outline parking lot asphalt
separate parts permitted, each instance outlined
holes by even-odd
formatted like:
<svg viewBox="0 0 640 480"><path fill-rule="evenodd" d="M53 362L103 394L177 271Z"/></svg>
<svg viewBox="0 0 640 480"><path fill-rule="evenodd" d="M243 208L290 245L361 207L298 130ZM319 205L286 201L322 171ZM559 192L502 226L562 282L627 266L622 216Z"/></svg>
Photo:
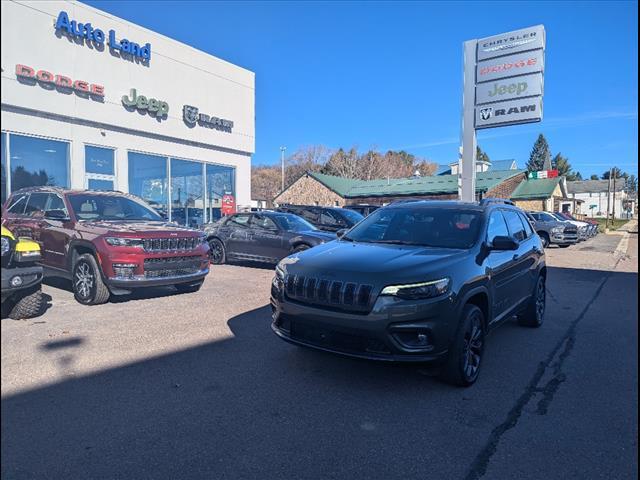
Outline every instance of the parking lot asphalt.
<svg viewBox="0 0 640 480"><path fill-rule="evenodd" d="M291 479L522 478L637 478L637 235L602 235L567 249L547 249L549 299L546 320L541 329L526 329L511 320L490 335L479 381L469 389L454 388L435 379L432 369L355 360L299 348L280 341L271 333L268 300L272 269L237 265L214 266L200 293L179 295L171 289L158 289L96 307L81 307L61 282L43 287L51 303L43 317L24 321L2 320L2 477L9 479L166 479Z"/></svg>

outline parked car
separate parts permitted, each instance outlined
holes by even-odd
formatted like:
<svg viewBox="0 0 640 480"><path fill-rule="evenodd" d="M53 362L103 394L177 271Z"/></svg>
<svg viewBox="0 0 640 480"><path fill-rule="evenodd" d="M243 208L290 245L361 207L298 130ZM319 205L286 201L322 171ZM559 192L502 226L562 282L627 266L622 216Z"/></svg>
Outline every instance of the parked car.
<svg viewBox="0 0 640 480"><path fill-rule="evenodd" d="M598 231L598 222L594 220L584 219L586 220L579 220L567 212L557 212L561 217L569 221L576 221L588 224L588 230L589 236L593 236L597 235Z"/></svg>
<svg viewBox="0 0 640 480"><path fill-rule="evenodd" d="M205 226L205 234L210 246L211 263L221 264L229 260L243 260L267 263L276 263L292 253L299 252L336 239L336 235L318 229L302 218L292 214L279 212L265 211L253 213L241 213L226 217L219 222Z"/></svg>
<svg viewBox="0 0 640 480"><path fill-rule="evenodd" d="M350 228L364 218L361 214L349 209L337 207L305 206L299 205L282 205L276 210L281 212L290 213L300 216L319 229L331 232L337 232L338 230Z"/></svg>
<svg viewBox="0 0 640 480"><path fill-rule="evenodd" d="M456 385L470 386L478 378L487 334L496 326L516 314L525 326L538 327L543 324L545 309L545 286L547 271L543 246L522 211L508 202L484 201L475 204L452 201L442 202L419 200L388 205L374 212L335 241L287 257L278 264L271 287L272 329L282 339L295 344L361 358L392 361L423 362L442 362L442 376Z"/></svg>
<svg viewBox="0 0 640 480"><path fill-rule="evenodd" d="M35 263L41 258L40 248L38 244L32 240L15 237L10 230L2 226L1 231L1 299L3 316L6 309L8 317L14 319L23 319L35 317L41 314L44 308L44 300L41 289L41 285L43 273L42 267Z"/></svg>
<svg viewBox="0 0 640 480"><path fill-rule="evenodd" d="M76 301L86 305L95 305L107 302L110 296L129 293L136 288L169 284L182 292L194 292L200 288L209 270L208 245L203 233L165 221L155 210L136 196L112 191L80 191L49 187L38 187L15 191L7 201L6 225L17 235L31 238L40 244L45 276L58 276L70 279Z"/></svg>
<svg viewBox="0 0 640 480"><path fill-rule="evenodd" d="M540 237L545 248L552 244L565 248L578 242L578 228L574 225L567 222L562 222L548 212L539 211L541 212L526 212L532 218L534 229Z"/></svg>
<svg viewBox="0 0 640 480"><path fill-rule="evenodd" d="M355 211L359 213L364 217L366 217L367 216L380 207L379 205L369 205L364 204L360 205L347 205L343 208L349 209Z"/></svg>
<svg viewBox="0 0 640 480"><path fill-rule="evenodd" d="M578 229L578 240L581 241L587 240L591 235L590 228L589 224L585 222L571 220L556 212L555 213L551 213L555 218L561 222L569 223L575 225Z"/></svg>

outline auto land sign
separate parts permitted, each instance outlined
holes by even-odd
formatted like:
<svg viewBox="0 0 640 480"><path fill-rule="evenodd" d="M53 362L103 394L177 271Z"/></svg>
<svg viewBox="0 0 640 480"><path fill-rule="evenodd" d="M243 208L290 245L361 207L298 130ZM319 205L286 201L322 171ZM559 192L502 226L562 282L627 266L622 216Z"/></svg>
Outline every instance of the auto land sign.
<svg viewBox="0 0 640 480"><path fill-rule="evenodd" d="M508 78L480 84L476 85L476 105L479 105L501 101L535 96L539 96L543 94L543 81L542 72L533 74Z"/></svg>

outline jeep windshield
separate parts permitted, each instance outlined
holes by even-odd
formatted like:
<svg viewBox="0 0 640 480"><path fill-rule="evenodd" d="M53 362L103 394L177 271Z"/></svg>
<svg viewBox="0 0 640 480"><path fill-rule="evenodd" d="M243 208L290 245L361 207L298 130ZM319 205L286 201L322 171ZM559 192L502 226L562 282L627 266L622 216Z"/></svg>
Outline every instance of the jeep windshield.
<svg viewBox="0 0 640 480"><path fill-rule="evenodd" d="M297 233L297 232L312 231L318 230L317 228L302 218L292 214L281 214L275 216L276 221L285 231Z"/></svg>
<svg viewBox="0 0 640 480"><path fill-rule="evenodd" d="M149 207L140 202L124 196L96 194L75 194L68 197L75 215L78 220L102 221L163 221L162 217Z"/></svg>
<svg viewBox="0 0 640 480"><path fill-rule="evenodd" d="M480 221L480 212L467 209L441 208L412 208L408 206L378 209L353 228L343 238L348 241L387 244L411 245L440 248L467 249L474 245L478 237Z"/></svg>

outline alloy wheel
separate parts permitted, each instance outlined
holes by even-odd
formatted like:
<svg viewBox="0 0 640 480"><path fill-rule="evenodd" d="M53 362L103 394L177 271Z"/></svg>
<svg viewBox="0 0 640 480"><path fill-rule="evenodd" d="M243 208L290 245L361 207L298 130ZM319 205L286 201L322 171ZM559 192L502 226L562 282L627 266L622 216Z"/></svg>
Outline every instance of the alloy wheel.
<svg viewBox="0 0 640 480"><path fill-rule="evenodd" d="M470 327L466 333L465 331L463 353L464 357L463 368L464 374L469 381L473 381L478 374L480 365L483 347L483 333L480 319L476 314L471 318Z"/></svg>
<svg viewBox="0 0 640 480"><path fill-rule="evenodd" d="M538 282L536 294L536 314L538 323L542 323L546 306L546 292L545 283L542 277Z"/></svg>
<svg viewBox="0 0 640 480"><path fill-rule="evenodd" d="M223 256L223 249L222 244L218 241L214 240L210 242L210 259L211 263L216 264L221 263Z"/></svg>
<svg viewBox="0 0 640 480"><path fill-rule="evenodd" d="M95 277L91 267L87 262L82 261L76 266L74 282L75 289L79 296L85 299L90 298L95 282Z"/></svg>

